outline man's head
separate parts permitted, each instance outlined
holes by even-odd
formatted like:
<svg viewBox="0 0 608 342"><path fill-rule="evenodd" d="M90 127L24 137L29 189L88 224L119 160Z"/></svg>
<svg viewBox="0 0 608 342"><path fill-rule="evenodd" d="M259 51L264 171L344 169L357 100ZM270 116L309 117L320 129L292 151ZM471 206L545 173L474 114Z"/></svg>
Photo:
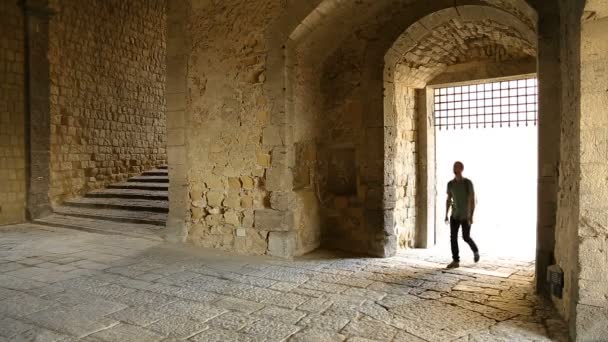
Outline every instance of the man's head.
<svg viewBox="0 0 608 342"><path fill-rule="evenodd" d="M462 162L458 161L454 163L453 167L453 171L456 176L462 176L462 173L464 169L464 166Z"/></svg>

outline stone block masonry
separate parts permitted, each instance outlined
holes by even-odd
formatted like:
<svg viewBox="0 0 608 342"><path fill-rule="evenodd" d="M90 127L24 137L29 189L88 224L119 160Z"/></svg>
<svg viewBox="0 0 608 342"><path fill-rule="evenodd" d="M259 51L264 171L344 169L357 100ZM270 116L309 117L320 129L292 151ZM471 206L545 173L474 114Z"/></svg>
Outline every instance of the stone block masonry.
<svg viewBox="0 0 608 342"><path fill-rule="evenodd" d="M135 1L105 0L80 1L54 0L50 5L56 13L50 21L50 42L49 53L51 84L51 176L50 197L54 204L96 188L125 179L129 176L166 163L165 84L165 0L139 0Z"/></svg>
<svg viewBox="0 0 608 342"><path fill-rule="evenodd" d="M192 10L188 16L192 46L184 49L188 52L187 93L186 114L187 122L184 134L187 138L185 161L189 164L188 179L190 214L186 219L188 232L187 241L197 245L251 254L294 255L293 236L285 231L293 228L292 217L285 200L277 200L281 193L290 193L292 180L286 169L286 136L283 117L275 113L280 106L272 101L268 92L269 82L265 70L270 70L266 32L281 10L281 3L275 1L247 2L230 0L222 2L221 6L192 1ZM170 88L166 92L177 92L179 87Z"/></svg>
<svg viewBox="0 0 608 342"><path fill-rule="evenodd" d="M0 20L2 28L0 32L0 225L11 223L20 222L25 219L25 150L24 129L25 107L24 68L24 53L23 14L16 1L1 1L0 6Z"/></svg>

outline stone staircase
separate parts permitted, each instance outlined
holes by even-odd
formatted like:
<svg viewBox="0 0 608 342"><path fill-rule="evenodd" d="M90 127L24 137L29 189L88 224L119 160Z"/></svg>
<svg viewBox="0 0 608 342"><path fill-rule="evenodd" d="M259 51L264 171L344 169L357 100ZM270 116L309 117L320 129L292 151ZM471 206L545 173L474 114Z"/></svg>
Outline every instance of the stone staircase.
<svg viewBox="0 0 608 342"><path fill-rule="evenodd" d="M35 221L37 223L53 226L69 228L106 233L117 233L134 236L151 238L156 240L162 238L162 231L165 226L169 208L168 195L169 180L167 166L145 172L141 175L133 177L122 183L111 184L108 188L91 191L81 198L65 201L62 206L54 208L54 214Z"/></svg>

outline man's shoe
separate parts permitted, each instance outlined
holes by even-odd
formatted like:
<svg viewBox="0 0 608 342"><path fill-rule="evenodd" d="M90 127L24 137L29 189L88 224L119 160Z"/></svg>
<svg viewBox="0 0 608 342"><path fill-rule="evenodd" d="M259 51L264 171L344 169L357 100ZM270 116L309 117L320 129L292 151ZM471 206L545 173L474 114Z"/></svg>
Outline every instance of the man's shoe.
<svg viewBox="0 0 608 342"><path fill-rule="evenodd" d="M459 262L457 261L452 261L451 263L447 265L447 267L448 269L457 268L459 267Z"/></svg>
<svg viewBox="0 0 608 342"><path fill-rule="evenodd" d="M474 253L474 262L476 263L480 260L480 256L479 253Z"/></svg>

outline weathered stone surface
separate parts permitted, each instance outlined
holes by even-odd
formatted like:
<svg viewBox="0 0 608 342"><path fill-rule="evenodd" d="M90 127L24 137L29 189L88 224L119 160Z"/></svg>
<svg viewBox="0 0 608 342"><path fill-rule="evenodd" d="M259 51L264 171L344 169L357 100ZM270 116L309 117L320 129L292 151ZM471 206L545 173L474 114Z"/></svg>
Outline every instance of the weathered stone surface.
<svg viewBox="0 0 608 342"><path fill-rule="evenodd" d="M163 336L138 326L136 326L122 323L91 335L91 338L103 341L142 341L140 342L149 341L159 341L163 339Z"/></svg>
<svg viewBox="0 0 608 342"><path fill-rule="evenodd" d="M24 64L25 56L24 17L22 9L15 3L5 3L0 6L0 19L3 23L3 29L0 33L0 38L4 43L3 49L0 55L0 64L5 66L0 70L0 77L3 81L0 87L0 103L4 104L0 109L0 117L2 117L2 128L0 132L0 155L3 159L0 163L0 210L0 224L19 223L25 221L26 195L26 163L25 134L24 130L26 102L25 95L25 68Z"/></svg>
<svg viewBox="0 0 608 342"><path fill-rule="evenodd" d="M209 327L206 323L179 316L175 316L171 317L167 317L157 321L146 327L148 329L164 336L167 336L179 339L186 339L199 333L209 328Z"/></svg>
<svg viewBox="0 0 608 342"><path fill-rule="evenodd" d="M290 213L267 209L257 210L254 213L255 218L254 223L255 228L259 230L275 232L278 231L286 231L290 229L291 217Z"/></svg>
<svg viewBox="0 0 608 342"><path fill-rule="evenodd" d="M296 240L295 235L291 232L278 232L274 231L269 233L268 234L268 255L287 258L293 256L295 252L296 248Z"/></svg>
<svg viewBox="0 0 608 342"><path fill-rule="evenodd" d="M532 298L516 299L521 292L533 294L531 280L525 285L519 277L501 292L500 300L484 295L485 289L480 287L446 293L439 299L422 299L426 280L415 282L405 274L436 280L447 275L436 275L436 263L426 259L421 251L413 250L399 257L383 259L344 257L329 258L323 253L291 261L226 255L182 248L145 239L96 234L21 224L18 229L7 230L0 237L0 265L15 260L25 260L24 268L32 271L18 273L32 277L48 268L54 260L86 266L88 262L109 262L110 267L41 287L30 287L25 278L6 284L17 288L0 292L0 310L5 317L0 324L0 339L14 340L38 338L51 341L70 336L74 339L93 334L90 338L103 341L156 340L228 341L303 340L319 339L326 340L382 341L391 339L440 341L470 338L483 341L542 340L560 340L566 333L565 325L548 308ZM478 275L477 282L504 286L504 279ZM472 279L468 274L460 278L449 275L456 281L447 281L446 286L455 287ZM581 328L600 335L603 331L594 324ZM602 312L590 311L586 319L589 325ZM526 270L533 270L532 262L516 266ZM485 265L494 269L498 266L486 258ZM499 322L483 316L501 319L519 316ZM526 315L525 309L534 310L534 315ZM15 285L23 280L24 289ZM111 251L116 258L107 259ZM245 237L257 230L250 229ZM478 301L471 301L478 294Z"/></svg>
<svg viewBox="0 0 608 342"><path fill-rule="evenodd" d="M319 341L336 342L340 342L345 340L345 336L337 333L334 333L322 330L312 329L307 329L300 331L295 334L291 336L290 341L299 342L315 342Z"/></svg>
<svg viewBox="0 0 608 342"><path fill-rule="evenodd" d="M82 4L78 2L60 1L50 4L58 10L50 22L48 58L50 67L51 87L51 165L50 195L53 201L59 201L78 194L89 188L97 188L128 177L130 173L138 173L156 166L166 164L165 77L165 45L157 42L165 39L165 14L163 2L132 2L118 11L109 3ZM85 42L92 36L102 34L108 39L94 46ZM128 85L118 92L116 84ZM146 60L146 68L140 68L142 60Z"/></svg>
<svg viewBox="0 0 608 342"><path fill-rule="evenodd" d="M242 332L249 334L263 336L266 338L275 339L284 339L298 331L302 329L297 326L283 323L279 321L273 320L259 320L244 328Z"/></svg>

